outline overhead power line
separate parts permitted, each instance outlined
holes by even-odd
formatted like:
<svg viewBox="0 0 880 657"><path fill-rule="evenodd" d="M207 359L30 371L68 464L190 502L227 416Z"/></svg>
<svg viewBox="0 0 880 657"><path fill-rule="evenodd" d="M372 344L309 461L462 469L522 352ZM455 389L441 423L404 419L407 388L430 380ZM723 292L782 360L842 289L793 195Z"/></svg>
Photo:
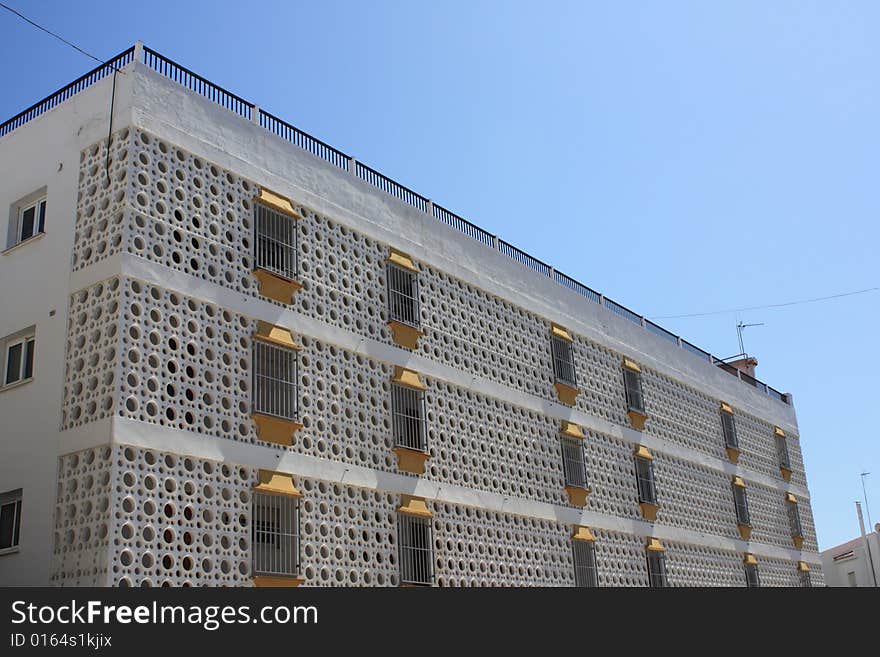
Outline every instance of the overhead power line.
<svg viewBox="0 0 880 657"><path fill-rule="evenodd" d="M699 317L755 310L770 309L812 303L872 292L879 290L878 286L864 289L826 296L788 302L737 308L704 312L677 315L655 316L649 319L670 319Z"/></svg>
<svg viewBox="0 0 880 657"><path fill-rule="evenodd" d="M102 64L106 63L105 61L84 50L75 44L67 40L56 33L30 19L22 14L18 11L1 2L0 7L14 14L31 25L55 38L84 55Z"/></svg>

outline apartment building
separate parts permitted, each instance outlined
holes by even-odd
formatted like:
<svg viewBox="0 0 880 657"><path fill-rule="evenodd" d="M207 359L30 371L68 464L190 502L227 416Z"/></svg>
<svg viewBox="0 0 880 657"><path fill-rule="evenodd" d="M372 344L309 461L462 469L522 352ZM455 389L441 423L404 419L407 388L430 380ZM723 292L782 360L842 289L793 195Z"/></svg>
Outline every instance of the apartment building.
<svg viewBox="0 0 880 657"><path fill-rule="evenodd" d="M479 227L139 43L0 127L0 201L9 207L6 246L0 257L0 417L0 583L69 586L817 586L823 579L792 398L755 379L747 364L722 361Z"/></svg>

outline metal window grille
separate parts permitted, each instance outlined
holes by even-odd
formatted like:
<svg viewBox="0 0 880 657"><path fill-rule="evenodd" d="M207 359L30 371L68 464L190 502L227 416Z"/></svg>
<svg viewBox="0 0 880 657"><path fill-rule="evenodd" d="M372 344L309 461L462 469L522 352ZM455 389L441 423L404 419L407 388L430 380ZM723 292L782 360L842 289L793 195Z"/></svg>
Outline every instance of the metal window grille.
<svg viewBox="0 0 880 657"><path fill-rule="evenodd" d="M433 564L433 549L431 524L429 519L403 514L398 514L398 535L401 583L408 584L431 585L434 579Z"/></svg>
<svg viewBox="0 0 880 657"><path fill-rule="evenodd" d="M646 550L647 554L647 564L649 580L649 586L652 588L664 588L668 586L667 577L665 552L656 550Z"/></svg>
<svg viewBox="0 0 880 657"><path fill-rule="evenodd" d="M420 317L418 283L418 278L415 273L397 266L392 263L387 264L387 282L389 305L389 313L390 319L418 328L420 324Z"/></svg>
<svg viewBox="0 0 880 657"><path fill-rule="evenodd" d="M757 564L746 564L744 566L747 585L748 588L761 588L758 568Z"/></svg>
<svg viewBox="0 0 880 657"><path fill-rule="evenodd" d="M257 268L264 269L289 280L296 280L298 276L298 239L297 222L292 218L260 203L255 203L255 263Z"/></svg>
<svg viewBox="0 0 880 657"><path fill-rule="evenodd" d="M253 347L253 411L287 419L298 419L298 363L296 351L256 340Z"/></svg>
<svg viewBox="0 0 880 657"><path fill-rule="evenodd" d="M791 534L794 537L802 537L803 534L800 515L798 505L797 503L790 502L786 502Z"/></svg>
<svg viewBox="0 0 880 657"><path fill-rule="evenodd" d="M750 517L746 490L745 487L733 485L733 491L737 521L738 524L745 525L750 525Z"/></svg>
<svg viewBox="0 0 880 657"><path fill-rule="evenodd" d="M255 575L284 576L294 576L299 574L300 563L299 500L293 497L260 493L254 493L252 504L252 535L253 571Z"/></svg>
<svg viewBox="0 0 880 657"><path fill-rule="evenodd" d="M560 438L563 460L563 466L566 485L584 488L588 488L586 469L583 446L582 441L562 436Z"/></svg>
<svg viewBox="0 0 880 657"><path fill-rule="evenodd" d="M777 437L777 450L780 467L790 470L791 469L791 465L787 442L784 437Z"/></svg>
<svg viewBox="0 0 880 657"><path fill-rule="evenodd" d="M637 484L638 488L639 502L644 502L656 504L657 500L653 462L647 459L636 456L635 461Z"/></svg>
<svg viewBox="0 0 880 657"><path fill-rule="evenodd" d="M391 388L392 398L392 420L395 445L419 451L426 452L427 448L424 401L424 392L416 390L397 384L392 384Z"/></svg>
<svg viewBox="0 0 880 657"><path fill-rule="evenodd" d="M812 588L811 575L809 571L799 571L798 574L799 583L800 587L807 588Z"/></svg>
<svg viewBox="0 0 880 657"><path fill-rule="evenodd" d="M728 448L738 449L738 442L733 414L722 411L721 414L722 425L725 447Z"/></svg>
<svg viewBox="0 0 880 657"><path fill-rule="evenodd" d="M598 588L598 574L594 543L592 541L574 540L572 544L576 587L585 588Z"/></svg>
<svg viewBox="0 0 880 657"><path fill-rule="evenodd" d="M555 379L559 382L573 387L577 387L577 379L571 343L563 339L556 336L551 336L551 344Z"/></svg>
<svg viewBox="0 0 880 657"><path fill-rule="evenodd" d="M641 374L629 369L624 369L624 381L626 394L626 398L628 409L643 413L645 411L643 394L641 382Z"/></svg>

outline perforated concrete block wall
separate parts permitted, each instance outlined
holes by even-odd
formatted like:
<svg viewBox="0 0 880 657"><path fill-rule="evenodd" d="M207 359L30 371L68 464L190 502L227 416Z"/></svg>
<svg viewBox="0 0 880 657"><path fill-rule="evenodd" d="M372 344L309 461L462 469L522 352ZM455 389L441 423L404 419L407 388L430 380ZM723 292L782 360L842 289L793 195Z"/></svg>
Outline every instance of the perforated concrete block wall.
<svg viewBox="0 0 880 657"><path fill-rule="evenodd" d="M251 268L253 199L260 185L139 129L114 135L113 148L120 152L112 161L115 199L127 183L129 191L125 245L130 253L247 294L257 294ZM420 298L424 334L418 350L432 359L544 399L555 399L549 341L549 322L420 262ZM293 300L296 311L383 342L391 342L386 320L385 258L387 247L354 232L332 220L297 205L303 219L300 223L300 277L304 287ZM719 401L647 369L644 378L649 416L648 432L723 459L724 455L717 410ZM575 336L574 354L581 391L577 404L580 410L628 427L620 365L623 356L580 336ZM84 151L81 168L82 208L102 205L101 167L95 168L103 151L100 146ZM775 449L771 435L760 434L759 443L747 445L763 456L755 464L770 475L778 476L775 459L768 459ZM77 268L98 257L82 230L77 232ZM84 226L93 214L81 212ZM799 450L793 450L793 460L799 460Z"/></svg>
<svg viewBox="0 0 880 657"><path fill-rule="evenodd" d="M529 518L456 505L436 503L432 505L434 513L434 535L437 584L441 586L572 586L574 582L573 559L570 539L572 528L557 522Z"/></svg>
<svg viewBox="0 0 880 657"><path fill-rule="evenodd" d="M752 540L759 542L778 545L789 548L793 547L791 528L787 512L785 498L783 492L753 483L747 487L749 505L752 522ZM812 519L808 504L800 503L799 510L804 538L803 549L817 552L815 528Z"/></svg>
<svg viewBox="0 0 880 657"><path fill-rule="evenodd" d="M650 368L642 367L642 382L646 412L649 418L646 424L646 433L723 460L727 460L722 431L719 402L693 388L676 381Z"/></svg>
<svg viewBox="0 0 880 657"><path fill-rule="evenodd" d="M59 584L137 586L248 586L251 580L251 490L259 478L255 469L167 453L119 445L94 449L61 458L65 485L59 492L59 509L74 504L78 510L60 523L53 581ZM398 585L395 516L398 497L305 478L296 481L304 496L301 503L302 573L308 585ZM70 480L84 485L93 469L103 474L96 502L90 506L82 488L70 491ZM80 528L73 542L67 542L63 535L72 527ZM88 528L91 542L78 539ZM103 501L114 499L109 511Z"/></svg>
<svg viewBox="0 0 880 657"><path fill-rule="evenodd" d="M72 270L77 271L124 250L124 230L129 210L132 132L126 128L113 134L110 143L110 152L108 160L106 139L81 152L72 264Z"/></svg>
<svg viewBox="0 0 880 657"><path fill-rule="evenodd" d="M420 340L419 351L432 359L461 370L545 399L555 398L549 338L549 324L533 314L425 265L420 265L420 292L424 337Z"/></svg>
<svg viewBox="0 0 880 657"><path fill-rule="evenodd" d="M671 586L686 587L745 587L746 583L742 554L705 547L675 542L665 542L667 571L668 579ZM790 563L789 568L794 569L796 564Z"/></svg>
<svg viewBox="0 0 880 657"><path fill-rule="evenodd" d="M116 387L117 369L121 363L120 352L121 293L118 278L112 278L71 294L68 315L65 378L61 428L70 429L112 415L118 397Z"/></svg>
<svg viewBox="0 0 880 657"><path fill-rule="evenodd" d="M658 502L660 506L658 521L664 524L737 539L739 535L736 525L736 515L730 476L663 453L655 453L654 463Z"/></svg>
<svg viewBox="0 0 880 657"><path fill-rule="evenodd" d="M776 478L781 479L779 467L780 461L777 449L777 439L774 433L775 425L749 414L737 411L735 417L738 438L741 450L740 462L743 466ZM785 438L789 453L791 464L794 470L791 481L795 484L806 487L806 481L803 470L803 461L798 437L790 432Z"/></svg>
<svg viewBox="0 0 880 657"><path fill-rule="evenodd" d="M251 336L256 327L251 319L172 291L126 278L121 282L123 375L117 409L120 416L178 429L249 442L258 440L250 410ZM430 455L425 479L562 505L567 504L556 420L427 377L426 411ZM396 471L389 406L391 367L303 335L299 337L303 349L299 358L300 401L302 428L290 450L390 472ZM684 460L657 454L655 462L660 510L659 521L670 525L733 537L737 536L729 477ZM583 446L593 493L587 500L588 509L635 519L639 517L631 444L597 432L590 432ZM783 522L781 515L763 515L762 522ZM786 525L775 529L777 537L785 534Z"/></svg>
<svg viewBox="0 0 880 657"><path fill-rule="evenodd" d="M429 452L427 479L499 493L503 495L567 505L558 434L559 423L545 416L476 394L471 391L427 378L426 411Z"/></svg>
<svg viewBox="0 0 880 657"><path fill-rule="evenodd" d="M69 429L112 414L166 427L252 443L258 441L250 415L252 319L187 294L124 277L106 281L71 295L63 426ZM257 295L251 260L253 200L259 185L140 130L117 132L111 146L110 184L106 182L101 144L82 153L74 269L81 269L119 250L249 295ZM556 419L425 376L430 458L423 479L567 506ZM430 359L542 399L555 399L548 321L418 262L423 336L417 351ZM391 366L309 336L298 335L301 430L290 451L396 473L389 403ZM387 247L298 205L301 290L294 297L292 310L388 344L392 342L386 322L385 260ZM483 558L489 546L447 545L445 581L465 584L522 581L564 584L570 576L570 527L482 511L471 518L459 507L437 503L437 520L460 530L493 537L501 524L516 526L516 543L526 545L512 563ZM658 451L655 460L661 524L728 537L737 537L729 476ZM725 460L718 400L643 366L648 435ZM584 453L592 490L586 509L633 520L639 518L631 443L587 428ZM573 349L580 390L577 409L628 428L621 362L623 355L576 334ZM608 533L596 554L611 567L599 582L626 585L645 585L643 538ZM737 412L743 465L780 479L771 423ZM755 541L792 547L780 490L761 490L749 483ZM146 564L113 549L114 581L193 583L196 561ZM383 566L342 570L315 562L310 573L317 581L340 584L396 584L396 570L377 552ZM249 579L235 546L242 533L224 522L217 532L230 532L222 555L211 558L210 582L240 582ZM317 513L364 514L359 506L340 507L331 501L354 490L339 485L302 482L327 498ZM358 491L359 503L376 506L377 521L396 538L391 514L397 501L386 495ZM710 551L698 554L682 549L673 583L703 582L689 568L684 555L704 564L726 561ZM349 559L350 548L303 544L321 558ZM795 483L803 483L801 453L795 436L789 436ZM816 549L808 503L800 505L808 549ZM245 474L218 464L210 474L226 481ZM734 581L741 570L741 554L734 573L713 576L718 583ZM551 562L538 564L531 558L544 549ZM150 575L132 579L132 568L144 568Z"/></svg>
<svg viewBox="0 0 880 657"><path fill-rule="evenodd" d="M251 578L251 490L259 478L255 468L122 445L89 449L61 457L53 582L62 585L175 586L248 586ZM429 502L433 518L435 581L438 586L569 586L574 583L569 524L438 502ZM294 480L303 495L300 504L302 574L307 586L394 586L399 585L396 524L399 496L299 476ZM677 586L743 586L742 554L670 542L666 544L670 585ZM646 586L647 580L643 537L596 529L596 554L601 586ZM795 562L777 561L765 565L767 583L796 584Z"/></svg>
<svg viewBox="0 0 880 657"><path fill-rule="evenodd" d="M61 457L59 461L54 527L51 581L54 586L105 586L108 582L107 577L110 554L114 551L116 500L111 447L98 447Z"/></svg>
<svg viewBox="0 0 880 657"><path fill-rule="evenodd" d="M639 508L633 456L633 446L618 438L590 430L585 433L584 445L587 473L592 491L587 499L587 509L623 518L636 519L642 518Z"/></svg>
<svg viewBox="0 0 880 657"><path fill-rule="evenodd" d="M796 587L800 585L797 568L797 564L788 561L775 559L758 559L759 573L762 586L773 587ZM819 567L811 569L810 575L811 585L815 587L824 586L824 575Z"/></svg>
<svg viewBox="0 0 880 657"><path fill-rule="evenodd" d="M576 407L581 411L619 425L629 426L626 407L622 368L622 357L611 350L590 340L574 334L572 350L578 381L578 387L581 391L576 400Z"/></svg>

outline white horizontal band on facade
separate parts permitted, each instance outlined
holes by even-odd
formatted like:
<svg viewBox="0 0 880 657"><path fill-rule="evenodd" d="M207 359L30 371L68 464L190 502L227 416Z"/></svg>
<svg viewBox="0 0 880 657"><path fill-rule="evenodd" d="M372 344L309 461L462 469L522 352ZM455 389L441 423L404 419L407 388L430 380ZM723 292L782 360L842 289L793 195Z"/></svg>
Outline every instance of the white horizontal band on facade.
<svg viewBox="0 0 880 657"><path fill-rule="evenodd" d="M619 353L626 353L673 379L735 404L739 408L795 434L797 427L793 408L762 394L705 361L588 300L398 200L276 136L183 89L151 70L139 65L141 103L132 111L132 124L255 182L269 187L371 239L406 251L410 256L487 293L494 295L547 320L567 326L571 330ZM310 172L309 179L325 196L296 184L302 166ZM167 94L179 94L190 112L170 110ZM656 353L673 355L669 360L684 363L693 362L695 373L671 365ZM488 275L484 266L491 261L494 275ZM190 116L199 116L198 122L181 123ZM436 248L451 240L456 248ZM779 410L768 419L767 408ZM595 322L587 323L583 318L595 315ZM254 144L259 144L259 153L254 153Z"/></svg>
<svg viewBox="0 0 880 657"><path fill-rule="evenodd" d="M618 438L632 445L642 444L651 449L731 476L736 475L748 481L782 492L791 492L804 499L810 499L807 489L705 454L694 449L672 443L576 410L555 401L544 399L436 362L417 354L378 341L277 306L258 297L249 296L131 254L121 253L75 273L71 278L71 291L79 290L118 274L130 277L211 303L255 319L266 321L288 329L297 334L306 335L382 362L415 370L425 375L471 391L482 396L493 398L560 420L572 421L585 428Z"/></svg>
<svg viewBox="0 0 880 657"><path fill-rule="evenodd" d="M574 525L581 525L643 537L650 537L739 553L750 552L762 557L820 564L819 554L759 543L749 542L634 519L630 519L541 502L512 497L450 484L432 482L419 478L287 451L274 447L243 442L225 438L206 437L201 434L152 424L128 418L113 417L110 441L116 444L176 453L183 456L273 470L293 475L389 493L415 495L435 502L468 506L499 512Z"/></svg>

